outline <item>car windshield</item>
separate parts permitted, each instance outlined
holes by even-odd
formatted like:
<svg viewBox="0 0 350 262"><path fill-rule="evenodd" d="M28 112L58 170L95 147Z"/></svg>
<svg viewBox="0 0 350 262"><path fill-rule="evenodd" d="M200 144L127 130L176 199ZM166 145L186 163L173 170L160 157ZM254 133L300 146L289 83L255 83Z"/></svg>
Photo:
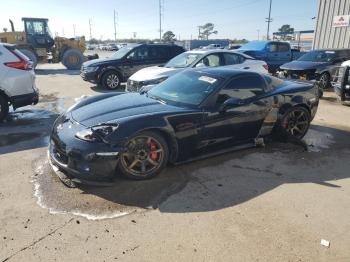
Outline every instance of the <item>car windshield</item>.
<svg viewBox="0 0 350 262"><path fill-rule="evenodd" d="M297 60L299 61L303 61L320 62L329 62L333 61L336 56L336 53L333 51L312 51L302 56Z"/></svg>
<svg viewBox="0 0 350 262"><path fill-rule="evenodd" d="M263 50L265 48L266 44L265 42L259 41L252 41L240 47L239 50Z"/></svg>
<svg viewBox="0 0 350 262"><path fill-rule="evenodd" d="M170 60L165 66L167 68L185 68L190 66L203 54L197 53L190 53L186 52L179 55Z"/></svg>
<svg viewBox="0 0 350 262"><path fill-rule="evenodd" d="M112 58L119 59L123 57L130 51L135 47L132 46L126 46L120 49L111 56Z"/></svg>
<svg viewBox="0 0 350 262"><path fill-rule="evenodd" d="M199 105L220 85L223 80L220 78L205 74L202 72L194 72L188 71L177 74L160 84L156 86L149 91L147 95L152 98L177 106L184 106L195 107Z"/></svg>

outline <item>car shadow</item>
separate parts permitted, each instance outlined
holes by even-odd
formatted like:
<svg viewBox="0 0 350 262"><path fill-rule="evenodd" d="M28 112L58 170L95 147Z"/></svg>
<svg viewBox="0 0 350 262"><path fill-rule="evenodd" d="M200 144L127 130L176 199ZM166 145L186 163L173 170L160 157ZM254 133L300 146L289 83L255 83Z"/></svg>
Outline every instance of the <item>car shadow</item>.
<svg viewBox="0 0 350 262"><path fill-rule="evenodd" d="M113 90L109 90L100 86L96 85L94 85L90 87L91 89L92 90L99 93L107 93L120 92L124 92L125 90L126 83L121 83L120 87L117 89Z"/></svg>
<svg viewBox="0 0 350 262"><path fill-rule="evenodd" d="M350 142L349 138L350 132L328 127L314 125L309 132L309 136L306 140L310 147L310 151L305 151L303 147L294 144L277 142L268 143L264 148L252 148L178 166L169 167L160 175L154 179L143 181L134 181L118 178L112 187L101 187L79 186L82 194L93 195L119 205L143 208L157 208L162 212L172 213L195 212L203 212L216 210L234 206L252 199L285 184L294 183L314 183L322 186L326 186L336 190L340 187L334 181L350 177L350 163L348 159Z"/></svg>

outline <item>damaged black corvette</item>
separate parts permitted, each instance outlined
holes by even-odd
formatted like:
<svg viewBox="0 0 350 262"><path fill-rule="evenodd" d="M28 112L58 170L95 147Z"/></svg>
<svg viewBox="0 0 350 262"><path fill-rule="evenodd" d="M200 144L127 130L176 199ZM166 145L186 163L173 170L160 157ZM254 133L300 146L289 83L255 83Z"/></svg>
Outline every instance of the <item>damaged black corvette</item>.
<svg viewBox="0 0 350 262"><path fill-rule="evenodd" d="M269 135L283 131L299 139L305 135L317 110L319 100L317 87L303 82L286 81L254 72L221 68L210 69L193 69L177 74L145 93L111 93L87 98L76 104L56 120L50 137L49 158L53 167L65 174L65 179L79 183L94 181L100 182L113 180L117 173L132 179L148 179L160 173L168 163L179 163L256 145Z"/></svg>

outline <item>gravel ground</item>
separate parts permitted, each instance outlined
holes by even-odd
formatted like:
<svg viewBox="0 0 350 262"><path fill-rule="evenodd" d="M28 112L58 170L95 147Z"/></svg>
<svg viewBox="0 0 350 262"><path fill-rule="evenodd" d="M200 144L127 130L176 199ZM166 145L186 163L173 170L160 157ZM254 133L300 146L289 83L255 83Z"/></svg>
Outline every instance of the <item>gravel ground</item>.
<svg viewBox="0 0 350 262"><path fill-rule="evenodd" d="M108 92L81 80L78 71L67 71L60 65L39 65L37 72L37 84L41 93L41 101L37 106L23 108L11 114L7 122L0 124L0 235L0 261L229 261L350 261L350 208L350 161L350 124L349 119L350 107L340 106L332 92L327 92L321 102L317 115L305 140L310 145L308 152L297 145L273 142L263 148L246 150L174 167L170 167L158 177L152 180L138 182L118 179L112 187L81 187L74 189L65 188L49 167L46 157L49 131L55 118L82 96ZM330 241L330 247L321 246L321 238Z"/></svg>

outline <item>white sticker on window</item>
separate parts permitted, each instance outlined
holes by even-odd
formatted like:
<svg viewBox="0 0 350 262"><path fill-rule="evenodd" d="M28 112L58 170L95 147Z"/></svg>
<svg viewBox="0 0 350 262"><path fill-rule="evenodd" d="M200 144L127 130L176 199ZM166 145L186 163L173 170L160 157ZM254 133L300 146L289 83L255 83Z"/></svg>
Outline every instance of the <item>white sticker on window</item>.
<svg viewBox="0 0 350 262"><path fill-rule="evenodd" d="M206 76L202 76L198 78L200 81L204 81L210 83L210 84L214 84L217 80L217 79Z"/></svg>
<svg viewBox="0 0 350 262"><path fill-rule="evenodd" d="M325 51L325 53L330 54L334 54L336 52L332 51Z"/></svg>

